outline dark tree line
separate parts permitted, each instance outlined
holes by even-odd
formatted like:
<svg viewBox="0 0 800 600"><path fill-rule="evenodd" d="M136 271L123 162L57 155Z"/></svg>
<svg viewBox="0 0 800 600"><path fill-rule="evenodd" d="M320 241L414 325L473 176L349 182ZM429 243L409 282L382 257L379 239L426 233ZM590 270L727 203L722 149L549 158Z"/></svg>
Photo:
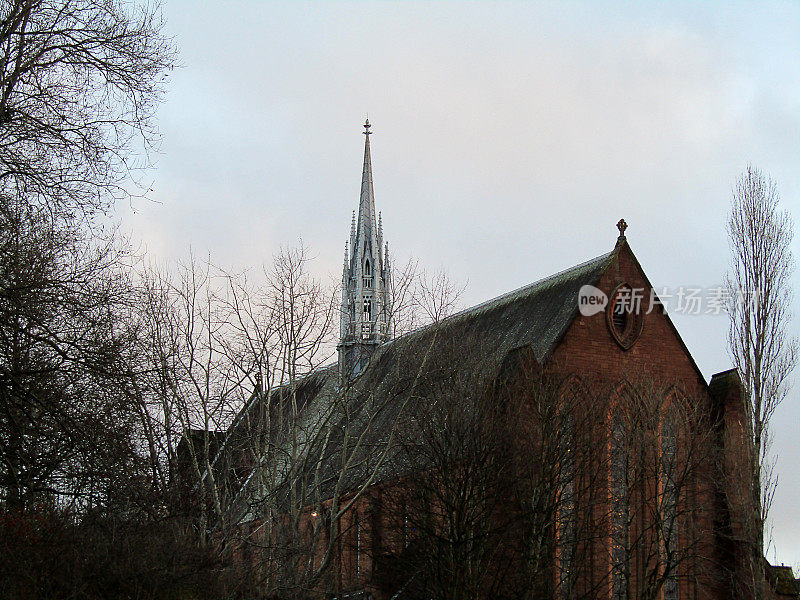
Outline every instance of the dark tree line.
<svg viewBox="0 0 800 600"><path fill-rule="evenodd" d="M135 260L112 232L104 231L98 222L129 183L130 165L136 160L135 145L145 149L155 142L153 115L161 94L161 82L175 55L162 33L157 10L118 2L17 0L3 3L0 18L0 309L2 316L0 391L2 398L1 473L5 503L13 509L43 502L83 509L99 504L122 484L113 477L135 454L136 441L129 436L136 411L131 404L136 330L130 315L136 301L133 283L127 272Z"/></svg>
<svg viewBox="0 0 800 600"><path fill-rule="evenodd" d="M175 52L164 34L157 7L113 1L71 0L10 0L0 4L0 540L0 596L11 598L61 597L166 596L178 590L214 589L215 583L202 580L202 573L211 572L208 553L177 534L177 524L167 521L163 491L153 485L146 468L144 416L138 386L142 369L141 348L140 290L130 270L138 261L113 232L102 227L116 200L137 192L133 177L148 165L148 154L157 142L154 117L168 70L174 65Z"/></svg>

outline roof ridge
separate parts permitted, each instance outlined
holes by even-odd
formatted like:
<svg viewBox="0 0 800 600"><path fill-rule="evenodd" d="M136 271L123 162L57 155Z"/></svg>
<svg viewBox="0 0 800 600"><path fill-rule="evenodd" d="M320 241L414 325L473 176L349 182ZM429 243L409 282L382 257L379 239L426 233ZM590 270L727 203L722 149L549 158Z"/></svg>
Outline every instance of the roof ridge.
<svg viewBox="0 0 800 600"><path fill-rule="evenodd" d="M454 319L458 317L467 316L472 313L491 306L500 306L505 301L511 301L536 287L543 285L549 280L558 278L597 262L610 259L615 251L613 250L573 266L544 277L498 296L491 298L471 307L464 309L445 318L444 320Z"/></svg>
<svg viewBox="0 0 800 600"><path fill-rule="evenodd" d="M470 316L490 307L502 306L504 302L510 302L534 288L545 284L549 280L561 277L568 273L578 270L594 263L610 259L616 253L616 248L611 251L594 257L571 267L567 268L495 297L491 298L446 317L437 323L431 323L405 333L381 345L380 347L390 346L394 342L423 332L433 327L455 321Z"/></svg>

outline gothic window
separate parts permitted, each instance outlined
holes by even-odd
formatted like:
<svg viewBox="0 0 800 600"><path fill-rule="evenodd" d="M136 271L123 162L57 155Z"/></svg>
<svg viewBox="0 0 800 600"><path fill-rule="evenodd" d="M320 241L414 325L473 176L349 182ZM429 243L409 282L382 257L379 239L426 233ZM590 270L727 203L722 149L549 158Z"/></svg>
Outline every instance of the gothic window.
<svg viewBox="0 0 800 600"><path fill-rule="evenodd" d="M364 302L363 309L364 315L367 320L371 320L372 310L372 296L364 296Z"/></svg>
<svg viewBox="0 0 800 600"><path fill-rule="evenodd" d="M612 416L609 437L609 493L611 524L610 538L611 546L610 550L611 568L612 600L625 600L628 594L629 566L629 520L630 516L629 495L629 458L627 448L627 438L622 410L617 407Z"/></svg>
<svg viewBox="0 0 800 600"><path fill-rule="evenodd" d="M576 533L577 517L575 507L575 476L576 472L574 450L574 419L569 405L562 416L562 430L558 442L562 448L559 454L560 463L558 472L559 482L559 495L557 512L559 567L559 580L561 597L566 600L573 597L574 566L576 546Z"/></svg>
<svg viewBox="0 0 800 600"><path fill-rule="evenodd" d="M664 561L664 568L668 571L664 586L664 600L679 600L679 591L677 567L678 535L677 518L678 492L676 479L678 468L677 457L677 425L679 417L674 407L666 412L662 421L660 475L661 480L662 530Z"/></svg>
<svg viewBox="0 0 800 600"><path fill-rule="evenodd" d="M366 289L372 289L373 287L372 267L369 259L366 260L364 264L363 275L363 287Z"/></svg>
<svg viewBox="0 0 800 600"><path fill-rule="evenodd" d="M606 312L606 316L608 327L615 341L625 350L629 349L636 341L641 333L643 324L642 304L643 296L642 290L633 288L626 284L620 284L612 294Z"/></svg>

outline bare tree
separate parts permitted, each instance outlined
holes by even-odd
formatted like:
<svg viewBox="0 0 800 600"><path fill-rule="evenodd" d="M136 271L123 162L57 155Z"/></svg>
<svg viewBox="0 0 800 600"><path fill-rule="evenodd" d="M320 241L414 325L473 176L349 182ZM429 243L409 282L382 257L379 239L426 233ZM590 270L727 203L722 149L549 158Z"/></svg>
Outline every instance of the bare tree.
<svg viewBox="0 0 800 600"><path fill-rule="evenodd" d="M358 529L357 521L372 487L386 467L394 446L399 412L413 395L415 375L426 363L426 352L414 354L415 367L408 367L406 376L390 389L373 390L365 381L341 381L322 365L330 358L335 313L332 293L308 273L309 251L302 246L281 250L265 270L265 284L254 286L246 276L227 273L207 262L191 261L172 272L151 270L142 280L141 353L148 357L137 378L151 473L164 489L184 489L177 510L193 509L201 540L221 549L220 540L229 540L239 559L242 592L300 597L314 590L341 591L352 567L341 550ZM408 301L397 304L420 313L425 293L441 317L453 301L443 275L423 293L416 268L411 266L404 289ZM437 303L432 295L448 293Z"/></svg>
<svg viewBox="0 0 800 600"><path fill-rule="evenodd" d="M134 298L128 278L121 267L131 256L114 239L102 242L91 239L81 227L66 227L47 211L10 199L0 210L0 424L0 496L10 506L18 508L49 500L78 509L106 503L119 468L134 452L130 435L131 407L127 393L132 381L130 366L133 332L126 319Z"/></svg>
<svg viewBox="0 0 800 600"><path fill-rule="evenodd" d="M318 369L329 357L335 312L332 296L308 271L308 250L303 246L281 250L265 272L265 284L254 287L244 275L234 275L193 260L172 274L152 271L145 277L146 299L142 302L145 336L143 348L149 355L142 388L154 442L149 442L151 453L170 456L149 461L168 470L176 463L181 464L189 505L193 504L202 542L230 540L241 557L258 557L254 567L241 573L240 588L265 593L302 593L316 586L337 560L338 524L362 495L355 474L368 471L375 452L365 453L365 445L375 429L369 425L355 433L353 422L363 414L363 397L354 398L349 389L331 389L319 403L309 407L309 392L319 380ZM311 506L327 515L327 527L308 527ZM162 478L166 482L182 473L172 473ZM321 553L316 564L311 558Z"/></svg>
<svg viewBox="0 0 800 600"><path fill-rule="evenodd" d="M308 275L306 249L286 249L276 255L264 286L253 287L245 275L228 274L207 261L199 262L193 257L171 273L152 269L142 277L140 353L146 358L139 387L147 413L150 455L154 468L165 460L167 471L179 462L210 512L201 527L202 531L221 520L247 469L264 457L264 432L270 429L263 413L248 411L238 415L242 407L278 388L290 390L295 381L325 359L325 342L331 334L332 304L324 289ZM240 437L225 440L227 459L215 464L228 428L233 425ZM167 483L175 474L158 478ZM236 453L236 465L228 459ZM245 428L252 436L240 435Z"/></svg>
<svg viewBox="0 0 800 600"><path fill-rule="evenodd" d="M190 595L203 592L191 578L215 585L197 571L220 566L176 529L166 512L171 438L162 431L176 431L175 422L153 420L150 370L140 294L132 273L138 260L117 236L94 226L118 198L131 197L157 140L154 117L174 55L156 5L112 0L7 0L0 10L0 341L0 491L3 507L3 591L10 597L102 597L110 592L144 598L181 590Z"/></svg>
<svg viewBox="0 0 800 600"><path fill-rule="evenodd" d="M9 0L4 2L0 19L0 188L5 196L22 198L66 213L91 218L97 209L106 209L115 198L125 197L129 192L130 175L148 163L147 152L158 139L153 118L161 97L167 71L173 66L175 53L163 32L157 4L134 5L115 0Z"/></svg>
<svg viewBox="0 0 800 600"><path fill-rule="evenodd" d="M734 363L741 375L746 395L745 413L751 449L752 495L752 517L748 543L752 545L750 564L752 593L761 598L759 588L763 585L764 529L775 485L769 454L770 422L775 410L788 394L789 376L797 361L798 341L790 336L786 328L791 316L792 289L790 279L794 268L790 248L793 235L793 225L789 212L780 210L777 184L751 165L734 187L728 226L729 241L733 262L727 280L730 320L729 347Z"/></svg>
<svg viewBox="0 0 800 600"><path fill-rule="evenodd" d="M140 346L141 365L138 387L154 476L168 490L180 475L195 487L203 474L210 481L200 489L199 497L204 508L200 513L202 535L208 530L206 503L214 521L222 514L223 504L220 488L214 484L215 471L210 468L219 447L219 431L229 424L240 396L236 373L226 359L219 339L225 335L225 314L221 306L216 279L210 262L200 263L192 256L188 263L180 266L175 273L151 270L143 275L139 318L141 323Z"/></svg>
<svg viewBox="0 0 800 600"><path fill-rule="evenodd" d="M359 559L367 560L365 550L348 549L351 540L359 540L372 487L385 473L394 450L397 429L406 404L414 398L419 376L437 339L436 334L424 344L428 351L413 352L400 380L378 390L381 381L371 381L369 373L355 381L340 382L335 369L319 367L328 358L334 313L333 297L307 272L308 252L302 247L281 251L267 271L266 287L250 288L242 277L224 276L226 289L215 301L225 316L211 337L218 356L237 376L237 388L254 390L250 396L242 396L241 409L227 429L220 453L210 464L211 476L204 469L204 460L192 460L197 476L214 482L216 533L234 541L250 575L246 584L255 593L299 598L316 591L336 592L356 584ZM408 264L399 315L421 310L420 299L425 293L440 317L452 306L451 288L443 275L422 294L415 263ZM203 459L213 444L204 444L200 435L196 453ZM203 403L197 391L184 401ZM439 302L432 296L444 294Z"/></svg>
<svg viewBox="0 0 800 600"><path fill-rule="evenodd" d="M418 259L410 258L404 265L400 266L393 262L390 265L391 275L390 279L391 285L389 292L388 321L394 336L399 336L433 323L437 323L458 310L466 285L457 283L452 280L445 269L440 269L431 274L421 268Z"/></svg>
<svg viewBox="0 0 800 600"><path fill-rule="evenodd" d="M131 315L133 292L125 271L136 261L116 238L88 225L127 189L138 149L146 149L157 139L152 118L161 96L164 72L174 63L174 52L163 34L156 7L139 7L125 3L84 0L8 0L0 12L0 208L3 274L0 284L4 315L4 357L0 362L3 384L4 490L13 504L40 493L100 499L98 478L110 479L113 472L92 465L92 460L106 453L100 432L117 432L119 441L132 442L127 427L136 411L129 403L136 333ZM92 470L96 475L90 484L83 476Z"/></svg>
<svg viewBox="0 0 800 600"><path fill-rule="evenodd" d="M450 334L446 322L431 325L431 337L436 340L435 354L420 372L416 389L402 416L394 467L396 485L386 509L396 533L393 543L379 559L380 583L389 594L402 588L407 596L442 599L490 597L509 590L506 579L515 571L510 560L502 561L504 548L515 512L509 505L514 489L514 461L505 412L509 408L499 396L491 393L486 369L482 368L480 346Z"/></svg>
<svg viewBox="0 0 800 600"><path fill-rule="evenodd" d="M294 384L299 377L313 370L330 357L330 349L326 345L331 341L335 314L332 291L326 289L308 272L309 252L301 243L297 248L283 249L274 257L272 268L268 275L268 284L272 318L276 324L277 346L279 353L276 372L280 375L275 383L280 386L285 383Z"/></svg>
<svg viewBox="0 0 800 600"><path fill-rule="evenodd" d="M414 294L415 302L419 308L425 323L439 323L445 318L456 312L461 297L466 287L466 284L459 285L452 280L444 268L440 269L431 274L424 271L420 272L418 276L417 288Z"/></svg>
<svg viewBox="0 0 800 600"><path fill-rule="evenodd" d="M417 259L411 258L401 266L392 259L389 266L390 274L390 283L387 320L393 336L399 336L417 329L421 324L419 319L415 295L416 283L418 279L419 263Z"/></svg>
<svg viewBox="0 0 800 600"><path fill-rule="evenodd" d="M260 574L258 586L262 593L301 598L315 592L340 593L358 586L362 579L369 551L366 546L365 523L369 521L369 513L364 510L372 501L373 486L386 476L394 453L399 420L407 405L415 395L417 376L427 363L427 352L415 353L413 363L406 365L405 376L388 387L380 387L367 373L357 381L346 381L340 385L335 367L310 372L304 377L284 380L269 390L254 403L254 409L266 416L248 436L265 440L264 454L252 471L251 488L243 491L240 499L245 512L241 520L252 524L243 529L242 544L257 556ZM290 315L291 295L287 295L279 313L279 322ZM429 352L435 337L426 346Z"/></svg>
<svg viewBox="0 0 800 600"><path fill-rule="evenodd" d="M139 295L126 267L136 259L115 239L98 240L77 224L70 224L35 205L9 201L0 214L0 497L0 570L4 598L103 597L109 590L144 599L180 589L193 596L206 585L210 591L217 583L198 571L218 568L218 563L182 533L166 509L161 440L141 399L148 372L142 369L142 330L137 319Z"/></svg>

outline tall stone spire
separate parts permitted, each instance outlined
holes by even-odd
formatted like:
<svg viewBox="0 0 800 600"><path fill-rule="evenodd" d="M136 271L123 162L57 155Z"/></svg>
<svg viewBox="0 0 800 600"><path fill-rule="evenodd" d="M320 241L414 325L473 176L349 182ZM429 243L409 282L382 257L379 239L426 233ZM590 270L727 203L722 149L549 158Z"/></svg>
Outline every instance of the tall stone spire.
<svg viewBox="0 0 800 600"><path fill-rule="evenodd" d="M371 134L370 128L371 126L367 118L364 126L365 146L359 209L358 225L360 230L367 227L374 231L375 217L375 209L370 146L370 141L369 137Z"/></svg>
<svg viewBox="0 0 800 600"><path fill-rule="evenodd" d="M388 304L389 272L382 250L382 221L380 228L376 223L376 217L370 147L371 126L368 120L364 123L365 145L361 187L357 218L351 225L349 252L344 267L340 329L339 358L340 372L345 381L357 375L364 369L376 347L390 338L390 324Z"/></svg>

